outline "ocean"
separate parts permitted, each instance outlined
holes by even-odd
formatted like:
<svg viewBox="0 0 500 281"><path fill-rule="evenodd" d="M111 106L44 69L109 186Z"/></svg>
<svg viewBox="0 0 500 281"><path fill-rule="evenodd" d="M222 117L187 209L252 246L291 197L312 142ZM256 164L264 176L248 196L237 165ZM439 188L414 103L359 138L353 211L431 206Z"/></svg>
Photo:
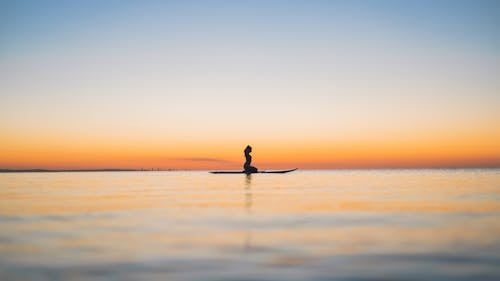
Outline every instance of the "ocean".
<svg viewBox="0 0 500 281"><path fill-rule="evenodd" d="M276 280L500 280L500 169L430 170L405 170L299 170L288 174L216 175L201 171L2 173L0 177L0 280Z"/></svg>

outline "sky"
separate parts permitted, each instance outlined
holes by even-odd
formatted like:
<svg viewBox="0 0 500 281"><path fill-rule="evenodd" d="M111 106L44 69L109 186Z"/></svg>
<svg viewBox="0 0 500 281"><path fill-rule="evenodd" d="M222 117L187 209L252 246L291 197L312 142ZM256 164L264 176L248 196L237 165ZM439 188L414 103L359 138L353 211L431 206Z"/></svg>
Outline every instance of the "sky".
<svg viewBox="0 0 500 281"><path fill-rule="evenodd" d="M0 4L0 168L21 169L37 168L58 169L140 168L181 169L241 169L244 161L243 150L248 143L253 146L253 164L261 169L304 168L500 167L500 1L314 1L53 1L2 0Z"/></svg>

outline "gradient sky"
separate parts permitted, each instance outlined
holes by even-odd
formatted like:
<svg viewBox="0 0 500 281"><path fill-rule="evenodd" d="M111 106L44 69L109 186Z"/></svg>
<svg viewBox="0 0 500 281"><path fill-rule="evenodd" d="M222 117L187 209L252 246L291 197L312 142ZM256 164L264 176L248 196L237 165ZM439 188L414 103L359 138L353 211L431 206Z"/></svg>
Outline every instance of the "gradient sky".
<svg viewBox="0 0 500 281"><path fill-rule="evenodd" d="M4 1L0 1L0 168L122 168L241 169L246 144L254 146L254 165L260 168L483 167L500 166L500 1L49 1Z"/></svg>

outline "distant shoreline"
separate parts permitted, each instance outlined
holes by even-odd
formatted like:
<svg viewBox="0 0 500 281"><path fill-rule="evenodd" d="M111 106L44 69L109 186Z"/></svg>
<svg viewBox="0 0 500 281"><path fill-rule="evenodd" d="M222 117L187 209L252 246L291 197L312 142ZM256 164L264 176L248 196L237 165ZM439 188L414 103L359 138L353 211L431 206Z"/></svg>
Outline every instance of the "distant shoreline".
<svg viewBox="0 0 500 281"><path fill-rule="evenodd" d="M0 169L0 174L3 173L51 173L74 172L132 172L171 171L210 171L206 169L128 169L108 168L106 169ZM483 167L405 167L397 168L393 167L369 168L323 168L313 169L303 168L300 170L319 170L317 171L326 170L477 170L500 169L500 167L494 166L487 166Z"/></svg>
<svg viewBox="0 0 500 281"><path fill-rule="evenodd" d="M46 172L50 173L65 172L123 172L146 171L177 171L174 169L58 169L54 170L48 169L0 169L0 173L33 173L42 172L40 173Z"/></svg>

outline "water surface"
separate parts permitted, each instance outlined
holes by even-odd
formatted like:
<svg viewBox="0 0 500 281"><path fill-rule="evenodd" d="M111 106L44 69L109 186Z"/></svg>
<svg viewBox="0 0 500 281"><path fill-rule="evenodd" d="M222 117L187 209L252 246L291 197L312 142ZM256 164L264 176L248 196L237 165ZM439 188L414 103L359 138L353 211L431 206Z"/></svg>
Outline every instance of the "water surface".
<svg viewBox="0 0 500 281"><path fill-rule="evenodd" d="M500 280L500 170L378 170L298 171L289 174L213 175L206 172L105 172L23 173L0 174L0 280L7 280Z"/></svg>

